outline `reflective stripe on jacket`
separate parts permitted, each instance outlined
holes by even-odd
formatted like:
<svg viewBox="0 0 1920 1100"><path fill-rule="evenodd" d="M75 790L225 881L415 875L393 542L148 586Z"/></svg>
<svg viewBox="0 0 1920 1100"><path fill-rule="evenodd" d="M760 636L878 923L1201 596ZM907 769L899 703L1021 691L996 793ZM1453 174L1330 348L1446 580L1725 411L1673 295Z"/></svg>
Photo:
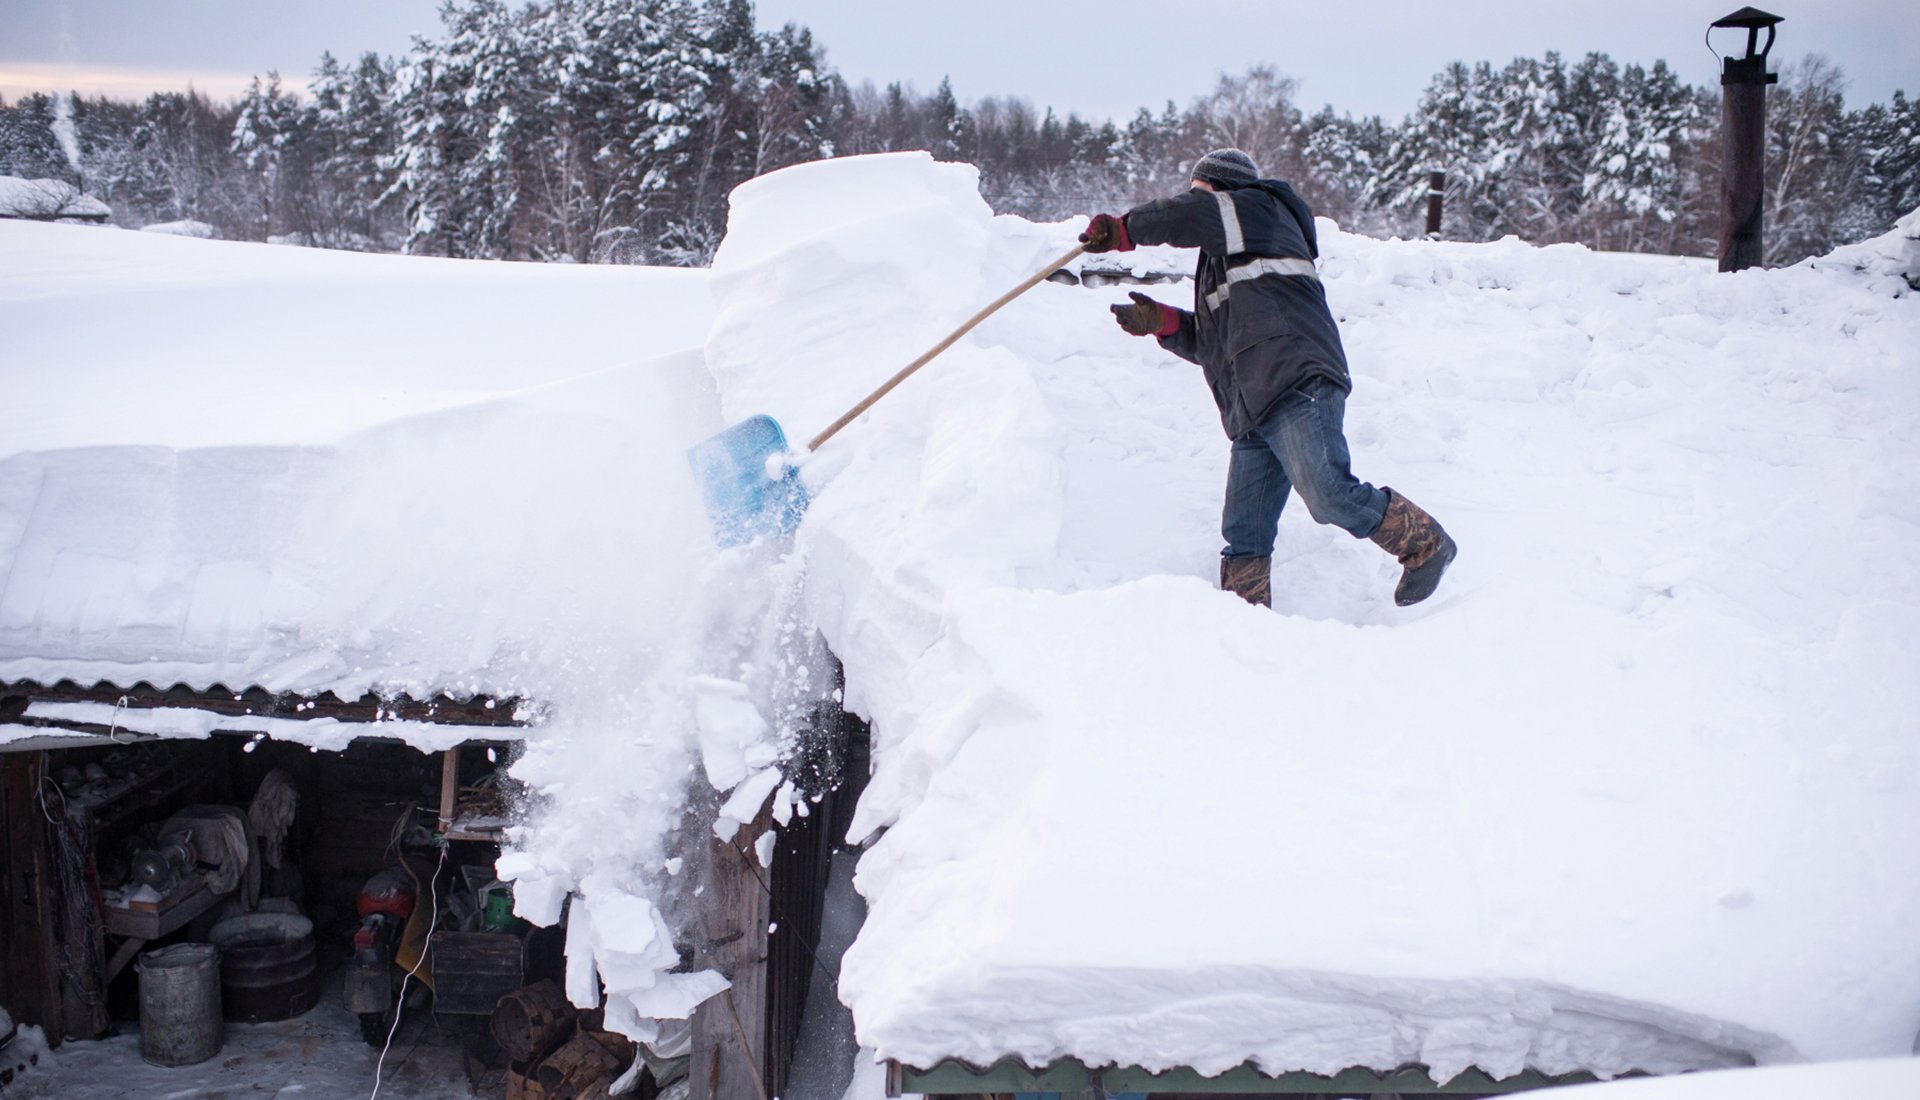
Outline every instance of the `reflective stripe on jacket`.
<svg viewBox="0 0 1920 1100"><path fill-rule="evenodd" d="M1210 192L1197 188L1177 196L1141 204L1126 214L1127 233L1135 243L1199 248L1194 310L1182 312L1180 331L1159 339L1164 348L1202 366L1229 437L1237 438L1251 430L1287 392L1312 377L1326 378L1348 391L1352 387L1339 335L1313 264L1317 251L1311 212L1285 182L1265 180L1244 187Z"/></svg>

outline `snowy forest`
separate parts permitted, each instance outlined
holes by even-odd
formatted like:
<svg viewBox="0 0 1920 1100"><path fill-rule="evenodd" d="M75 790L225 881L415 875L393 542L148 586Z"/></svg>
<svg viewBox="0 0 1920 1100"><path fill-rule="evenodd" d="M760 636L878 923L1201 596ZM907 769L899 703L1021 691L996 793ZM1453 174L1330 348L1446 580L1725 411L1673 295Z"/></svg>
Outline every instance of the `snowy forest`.
<svg viewBox="0 0 1920 1100"><path fill-rule="evenodd" d="M62 179L110 205L120 225L197 220L219 237L458 257L680 265L708 263L724 229L728 191L743 180L799 161L912 148L979 166L983 193L996 211L1045 220L1117 208L1178 189L1199 153L1227 144L1250 151L1266 174L1292 180L1320 213L1364 234L1411 237L1422 231L1429 171L1447 172L1444 237L1478 242L1512 234L1534 243L1578 242L1600 249L1712 256L1718 239L1720 89L1684 85L1664 62L1621 64L1603 54L1448 64L1403 121L1301 108L1296 82L1271 66L1220 76L1214 88L1182 108L1170 101L1121 121L1061 117L1014 94L960 103L946 80L928 93L903 84L849 86L805 27L757 31L751 0L558 0L521 6L502 0L448 0L439 36L418 39L404 57L321 58L304 92L270 72L230 104L184 89L133 102L55 92L0 103L0 175ZM1789 64L1768 99L1768 263L1783 265L1880 232L1920 203L1920 105L1904 96L1849 111L1840 67L1815 55Z"/></svg>

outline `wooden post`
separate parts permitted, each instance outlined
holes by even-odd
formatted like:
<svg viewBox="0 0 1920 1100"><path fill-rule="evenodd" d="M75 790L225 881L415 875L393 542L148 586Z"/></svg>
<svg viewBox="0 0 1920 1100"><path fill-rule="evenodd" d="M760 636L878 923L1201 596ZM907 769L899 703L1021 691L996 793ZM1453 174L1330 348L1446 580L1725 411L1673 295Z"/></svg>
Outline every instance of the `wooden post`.
<svg viewBox="0 0 1920 1100"><path fill-rule="evenodd" d="M443 751L442 775L438 823L439 831L444 834L451 831L456 811L459 787L458 779L460 747L456 746Z"/></svg>
<svg viewBox="0 0 1920 1100"><path fill-rule="evenodd" d="M1429 178L1427 217L1425 234L1429 239L1440 240L1446 177L1445 171L1432 171Z"/></svg>
<svg viewBox="0 0 1920 1100"><path fill-rule="evenodd" d="M47 851L47 823L38 804L38 791L44 771L40 752L0 754L0 815L4 820L8 842L4 853L5 881L0 890L0 947L3 951L7 1005L17 1023L42 1026L51 1045L57 1047L65 1036L64 1002L53 955L51 896L53 888Z"/></svg>
<svg viewBox="0 0 1920 1100"><path fill-rule="evenodd" d="M765 811L753 824L742 828L730 843L711 839L696 964L719 971L733 983L728 993L709 999L694 1012L690 1100L765 1100L759 1093L766 1076L767 962L770 900L764 877L752 854L755 840L773 826Z"/></svg>

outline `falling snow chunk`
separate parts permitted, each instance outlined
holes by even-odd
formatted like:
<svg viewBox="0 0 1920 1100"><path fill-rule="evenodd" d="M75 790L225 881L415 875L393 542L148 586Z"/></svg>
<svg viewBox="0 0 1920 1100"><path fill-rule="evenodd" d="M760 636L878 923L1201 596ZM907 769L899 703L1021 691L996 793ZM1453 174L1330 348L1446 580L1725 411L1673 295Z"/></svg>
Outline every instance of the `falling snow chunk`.
<svg viewBox="0 0 1920 1100"><path fill-rule="evenodd" d="M768 768L755 774L739 784L721 808L714 824L715 835L724 841L731 840L741 826L753 821L781 781L781 776L778 768Z"/></svg>

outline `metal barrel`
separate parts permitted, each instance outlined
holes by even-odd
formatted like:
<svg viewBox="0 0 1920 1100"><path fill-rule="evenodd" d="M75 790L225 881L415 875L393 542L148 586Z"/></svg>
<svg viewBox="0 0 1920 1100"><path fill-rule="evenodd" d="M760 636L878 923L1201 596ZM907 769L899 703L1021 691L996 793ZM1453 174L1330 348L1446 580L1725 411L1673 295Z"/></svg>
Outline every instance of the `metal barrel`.
<svg viewBox="0 0 1920 1100"><path fill-rule="evenodd" d="M213 944L179 944L143 953L135 966L139 976L141 1056L146 1062L163 1066L182 1066L202 1062L217 1054L224 1040L220 975L221 952Z"/></svg>

